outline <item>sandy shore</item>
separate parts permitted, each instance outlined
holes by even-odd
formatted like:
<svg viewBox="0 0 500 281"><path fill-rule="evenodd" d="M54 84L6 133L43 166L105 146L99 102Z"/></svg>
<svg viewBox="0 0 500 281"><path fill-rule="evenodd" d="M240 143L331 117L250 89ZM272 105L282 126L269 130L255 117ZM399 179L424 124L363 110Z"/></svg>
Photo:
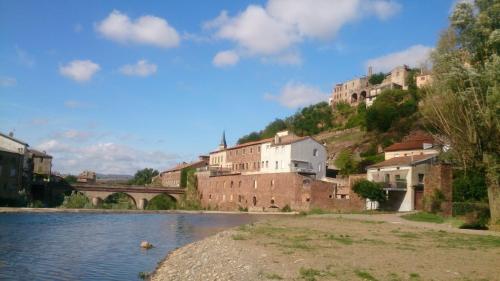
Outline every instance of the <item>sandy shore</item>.
<svg viewBox="0 0 500 281"><path fill-rule="evenodd" d="M498 267L500 258L500 236L496 232L479 231L466 233L446 225L432 224L421 224L413 222L400 221L397 215L323 215L270 218L249 225L227 230L176 250L161 262L150 279L155 281L164 280L372 280L500 280Z"/></svg>

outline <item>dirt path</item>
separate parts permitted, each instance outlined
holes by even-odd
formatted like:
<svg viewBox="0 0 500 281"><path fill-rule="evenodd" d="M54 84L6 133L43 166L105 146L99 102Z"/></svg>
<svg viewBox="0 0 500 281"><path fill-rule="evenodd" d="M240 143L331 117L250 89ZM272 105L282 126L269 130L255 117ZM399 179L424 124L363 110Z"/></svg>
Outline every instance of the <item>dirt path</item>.
<svg viewBox="0 0 500 281"><path fill-rule="evenodd" d="M274 218L223 232L175 251L160 265L152 280L372 280L394 280L500 280L500 237L491 235L476 235L448 229L442 230L447 226L429 226L425 224L404 221L396 215L323 215Z"/></svg>

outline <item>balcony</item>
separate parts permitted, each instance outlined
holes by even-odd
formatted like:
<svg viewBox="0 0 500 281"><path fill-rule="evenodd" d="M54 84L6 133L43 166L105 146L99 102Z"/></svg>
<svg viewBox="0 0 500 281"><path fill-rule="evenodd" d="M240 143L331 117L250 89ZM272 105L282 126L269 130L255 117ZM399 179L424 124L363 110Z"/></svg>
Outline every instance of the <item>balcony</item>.
<svg viewBox="0 0 500 281"><path fill-rule="evenodd" d="M309 174L314 174L315 172L312 168L302 167L293 167L291 168L292 172L304 173Z"/></svg>
<svg viewBox="0 0 500 281"><path fill-rule="evenodd" d="M395 181L389 181L383 182L384 188L386 190L406 190L407 188L407 181L405 180L397 180Z"/></svg>

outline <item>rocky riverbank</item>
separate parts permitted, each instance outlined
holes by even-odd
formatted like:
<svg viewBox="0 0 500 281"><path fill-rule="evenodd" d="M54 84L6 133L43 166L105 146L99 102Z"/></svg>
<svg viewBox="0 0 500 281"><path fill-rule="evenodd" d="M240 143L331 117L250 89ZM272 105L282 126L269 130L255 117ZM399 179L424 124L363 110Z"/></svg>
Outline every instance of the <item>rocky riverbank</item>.
<svg viewBox="0 0 500 281"><path fill-rule="evenodd" d="M333 280L498 280L498 258L500 254L500 237L489 233L481 235L460 233L445 226L412 225L388 220L383 220L360 217L357 219L328 216L286 217L274 218L228 230L176 250L160 263L151 280Z"/></svg>
<svg viewBox="0 0 500 281"><path fill-rule="evenodd" d="M296 215L298 212L259 212L219 211L195 210L180 210L176 209L172 210L135 210L133 209L129 210L125 209L83 209L61 208L42 208L8 207L0 207L0 213L55 213L59 212L76 213L147 213L162 213L169 214L167 213L182 214L238 214L263 215Z"/></svg>

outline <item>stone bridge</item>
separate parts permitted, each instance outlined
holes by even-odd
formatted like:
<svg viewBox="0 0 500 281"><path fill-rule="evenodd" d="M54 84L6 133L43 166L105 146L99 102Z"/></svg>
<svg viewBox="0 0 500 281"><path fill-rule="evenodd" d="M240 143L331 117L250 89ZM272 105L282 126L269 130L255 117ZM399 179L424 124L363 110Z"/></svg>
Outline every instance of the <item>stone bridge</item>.
<svg viewBox="0 0 500 281"><path fill-rule="evenodd" d="M71 185L73 189L87 196L91 201L94 206L98 206L109 196L116 193L124 193L130 198L138 209L145 209L149 201L155 197L162 194L170 196L174 201L178 201L180 197L185 191L179 188L158 188L139 186L120 186L96 184L77 184L79 183Z"/></svg>

